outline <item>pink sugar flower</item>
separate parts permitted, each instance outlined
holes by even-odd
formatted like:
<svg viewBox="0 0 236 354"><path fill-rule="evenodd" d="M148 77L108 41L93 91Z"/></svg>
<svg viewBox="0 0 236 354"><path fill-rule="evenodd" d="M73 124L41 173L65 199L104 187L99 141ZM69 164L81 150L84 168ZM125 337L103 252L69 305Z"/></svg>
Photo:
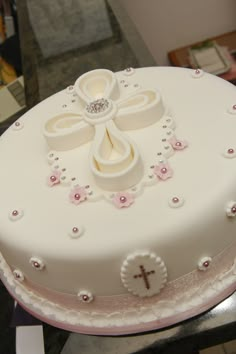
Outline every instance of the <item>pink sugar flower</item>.
<svg viewBox="0 0 236 354"><path fill-rule="evenodd" d="M60 179L61 173L59 170L54 170L47 179L47 182L48 186L52 187L52 186L60 183Z"/></svg>
<svg viewBox="0 0 236 354"><path fill-rule="evenodd" d="M71 202L77 205L87 199L87 193L85 187L77 186L70 191L69 198Z"/></svg>
<svg viewBox="0 0 236 354"><path fill-rule="evenodd" d="M188 143L186 141L177 139L174 135L169 141L169 142L173 148L173 149L178 150L182 150L188 146Z"/></svg>
<svg viewBox="0 0 236 354"><path fill-rule="evenodd" d="M134 199L133 195L127 192L117 192L114 197L113 200L114 203L116 207L121 208L125 207L129 207L134 201Z"/></svg>
<svg viewBox="0 0 236 354"><path fill-rule="evenodd" d="M173 175L173 171L169 164L165 163L160 163L159 165L155 165L153 170L154 174L162 180L165 180L172 177Z"/></svg>

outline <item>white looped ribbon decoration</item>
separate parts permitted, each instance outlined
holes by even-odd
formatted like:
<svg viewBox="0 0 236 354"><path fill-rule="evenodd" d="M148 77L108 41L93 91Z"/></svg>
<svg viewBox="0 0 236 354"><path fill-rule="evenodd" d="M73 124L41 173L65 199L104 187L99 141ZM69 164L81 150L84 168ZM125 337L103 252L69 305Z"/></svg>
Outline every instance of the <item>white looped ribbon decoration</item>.
<svg viewBox="0 0 236 354"><path fill-rule="evenodd" d="M128 130L140 129L155 123L160 120L164 113L164 107L159 92L155 90L141 90L129 95L124 98L120 98L120 91L116 76L113 72L103 69L97 69L89 72L81 76L75 83L75 90L79 98L83 108L78 112L69 111L57 115L47 120L44 127L44 135L50 148L57 151L63 151L73 149L92 140L93 140L89 158L89 164L93 175L98 186L104 190L115 191L127 189L133 186L139 182L143 175L143 164L136 144L122 132Z"/></svg>

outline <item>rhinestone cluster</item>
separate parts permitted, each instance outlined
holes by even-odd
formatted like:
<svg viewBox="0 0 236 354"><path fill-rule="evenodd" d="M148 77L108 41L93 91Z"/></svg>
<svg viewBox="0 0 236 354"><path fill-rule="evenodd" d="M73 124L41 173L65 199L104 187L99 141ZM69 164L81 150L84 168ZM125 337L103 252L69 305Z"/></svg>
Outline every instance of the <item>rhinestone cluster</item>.
<svg viewBox="0 0 236 354"><path fill-rule="evenodd" d="M109 107L109 101L107 99L101 98L102 99L98 99L92 102L86 106L86 111L90 114L97 114L106 111Z"/></svg>

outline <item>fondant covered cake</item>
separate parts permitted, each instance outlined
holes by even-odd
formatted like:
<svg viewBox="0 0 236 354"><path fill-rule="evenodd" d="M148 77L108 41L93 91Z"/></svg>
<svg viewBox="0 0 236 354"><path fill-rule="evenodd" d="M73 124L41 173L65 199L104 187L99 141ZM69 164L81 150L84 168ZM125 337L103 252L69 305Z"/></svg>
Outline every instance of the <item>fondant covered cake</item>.
<svg viewBox="0 0 236 354"><path fill-rule="evenodd" d="M129 69L116 73L102 69L85 73L71 86L40 103L17 121L0 138L0 266L2 281L20 304L36 316L56 326L84 333L103 334L122 334L139 332L164 327L195 315L213 306L236 290L236 91L233 85L198 69L163 68Z"/></svg>

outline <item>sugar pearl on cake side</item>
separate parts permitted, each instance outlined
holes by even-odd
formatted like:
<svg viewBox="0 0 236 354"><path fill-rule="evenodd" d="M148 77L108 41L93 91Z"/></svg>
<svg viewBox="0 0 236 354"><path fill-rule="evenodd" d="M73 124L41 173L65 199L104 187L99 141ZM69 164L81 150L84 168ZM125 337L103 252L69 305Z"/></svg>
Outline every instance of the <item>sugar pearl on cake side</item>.
<svg viewBox="0 0 236 354"><path fill-rule="evenodd" d="M89 303L94 300L93 295L88 291L82 290L84 291L80 291L77 296L78 296L78 299L83 302L85 303Z"/></svg>
<svg viewBox="0 0 236 354"><path fill-rule="evenodd" d="M43 270L43 269L45 266L44 262L40 259L35 257L31 257L29 263L30 261L30 263L34 269L39 270Z"/></svg>
<svg viewBox="0 0 236 354"><path fill-rule="evenodd" d="M225 212L226 210L226 215L231 218L234 218L236 215L236 201L231 201L226 205Z"/></svg>
<svg viewBox="0 0 236 354"><path fill-rule="evenodd" d="M205 257L201 259L198 264L198 268L200 271L204 271L208 270L209 266L210 267L212 260L212 258L210 257Z"/></svg>

